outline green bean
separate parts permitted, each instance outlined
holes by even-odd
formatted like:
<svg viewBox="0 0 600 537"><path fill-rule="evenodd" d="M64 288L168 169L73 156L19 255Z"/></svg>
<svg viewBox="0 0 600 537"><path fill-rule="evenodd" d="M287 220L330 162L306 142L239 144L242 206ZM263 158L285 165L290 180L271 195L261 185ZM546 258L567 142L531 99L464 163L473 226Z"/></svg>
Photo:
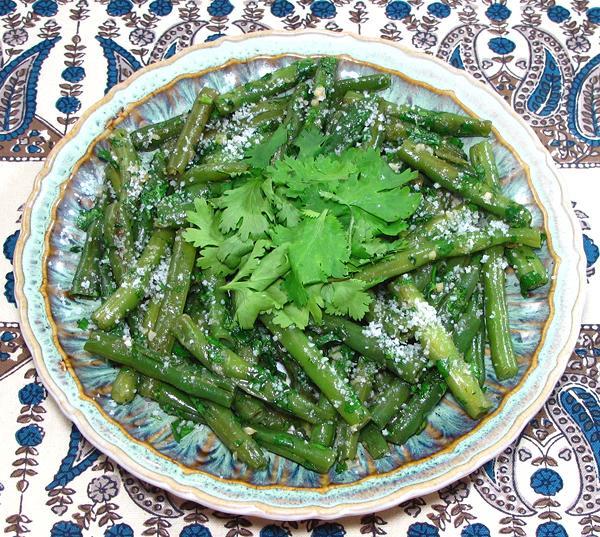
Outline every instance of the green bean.
<svg viewBox="0 0 600 537"><path fill-rule="evenodd" d="M341 378L319 350L302 331L294 327L282 328L276 325L269 316L263 315L261 321L277 339L298 362L310 378L329 400L337 411L348 424L357 426L359 428L365 424L369 419L368 411L360 401L351 386Z"/></svg>
<svg viewBox="0 0 600 537"><path fill-rule="evenodd" d="M492 361L498 380L506 380L512 378L518 374L518 365L512 345L505 291L505 275L503 263L503 250L500 246L486 250L487 258L484 263L483 273L485 302L485 319L486 329L490 346Z"/></svg>
<svg viewBox="0 0 600 537"><path fill-rule="evenodd" d="M482 176L486 184L497 191L501 191L501 183L492 145L489 141L485 140L472 146L469 153L471 162L473 166Z"/></svg>
<svg viewBox="0 0 600 537"><path fill-rule="evenodd" d="M116 289L116 286L110 266L110 263L106 250L103 256L100 260L98 266L100 298L105 299L109 297Z"/></svg>
<svg viewBox="0 0 600 537"><path fill-rule="evenodd" d="M114 167L111 163L107 163L105 169L105 178L110 184L117 198L119 197L121 192L122 186L122 182L121 175L118 169Z"/></svg>
<svg viewBox="0 0 600 537"><path fill-rule="evenodd" d="M475 377L478 379L480 386L484 385L486 376L485 363L485 351L486 345L485 330L485 326L482 322L480 328L465 352L465 360L469 365Z"/></svg>
<svg viewBox="0 0 600 537"><path fill-rule="evenodd" d="M336 457L335 452L330 448L314 443L308 442L297 436L287 433L270 431L262 428L256 430L253 436L258 443L269 451L277 454L301 465L310 470L321 473L327 473L335 461Z"/></svg>
<svg viewBox="0 0 600 537"><path fill-rule="evenodd" d="M409 399L401 413L396 416L387 427L388 435L384 435L388 441L401 445L405 444L409 438L418 433L426 421L427 417L440 401L446 391L447 387L441 375L437 372L432 370L423 380L420 385L417 392Z"/></svg>
<svg viewBox="0 0 600 537"><path fill-rule="evenodd" d="M420 292L414 286L409 277L402 277L398 280L401 285L397 286L394 290L395 295L409 308L415 312L415 337L423 347L429 349L429 358L437 367L454 396L471 418L478 419L491 408L491 404L482 391L476 379L453 342L452 337L443 326L432 307L425 300Z"/></svg>
<svg viewBox="0 0 600 537"><path fill-rule="evenodd" d="M169 182L166 176L166 155L161 151L157 151L153 157L147 179L142 188L139 210L136 215L137 227L137 235L134 242L136 249L140 249L144 247L153 230L153 222L157 205L165 196L169 187Z"/></svg>
<svg viewBox="0 0 600 537"><path fill-rule="evenodd" d="M160 230L154 232L140 257L131 269L125 274L119 287L92 315L92 319L98 327L104 330L109 330L120 320L139 305L148 286L152 273L172 240L173 236L171 232Z"/></svg>
<svg viewBox="0 0 600 537"><path fill-rule="evenodd" d="M242 161L235 161L233 162L209 163L200 164L190 168L181 176L180 183L186 185L200 184L215 181L223 181L235 176L245 173L249 168L248 164Z"/></svg>
<svg viewBox="0 0 600 537"><path fill-rule="evenodd" d="M446 293L437 309L438 314L444 323L447 329L456 321L461 313L466 309L470 299L478 284L481 271L481 255L476 255L468 265L461 269L452 289Z"/></svg>
<svg viewBox="0 0 600 537"><path fill-rule="evenodd" d="M133 192L137 190L132 188L140 181L140 174L141 170L140 165L140 159L131 141L127 132L122 129L116 129L111 135L109 142L119 168L122 186L120 192L120 200L129 199Z"/></svg>
<svg viewBox="0 0 600 537"><path fill-rule="evenodd" d="M160 407L164 412L195 423L205 423L205 421L199 413L195 406L192 402L192 398L187 394L167 384L152 378L138 374L139 379L137 389L140 396L150 399L158 403Z"/></svg>
<svg viewBox="0 0 600 537"><path fill-rule="evenodd" d="M335 57L328 56L319 59L314 77L312 95L310 101L310 106L307 113L303 129L309 129L316 128L321 130L329 114L330 107L332 100L333 87L338 61Z"/></svg>
<svg viewBox="0 0 600 537"><path fill-rule="evenodd" d="M299 82L304 80L312 76L316 69L316 62L310 58L305 58L279 69L269 73L257 80L251 81L236 87L218 97L215 102L216 109L222 115L228 114L246 104L254 103L266 97L270 97L284 92L293 87Z"/></svg>
<svg viewBox="0 0 600 537"><path fill-rule="evenodd" d="M336 443L336 447L338 452L338 461L343 463L348 460L353 460L356 458L359 435L359 431L355 430L346 422L342 422L339 427ZM374 372L372 365L361 357L357 365L355 377L352 380L351 385L355 392L360 402L363 403L367 400L372 390L372 379Z"/></svg>
<svg viewBox="0 0 600 537"><path fill-rule="evenodd" d="M415 360L410 360L403 356L397 356L391 351L384 349L381 344L379 338L366 334L363 326L342 317L323 315L322 328L327 331L332 332L341 337L345 344L366 358L378 364L386 367L391 371L403 379L411 383L417 381L424 367L424 362Z"/></svg>
<svg viewBox="0 0 600 537"><path fill-rule="evenodd" d="M98 298L100 295L100 280L99 265L102 252L102 222L100 218L95 218L87 229L87 235L72 282L70 292L73 295L88 298Z"/></svg>
<svg viewBox="0 0 600 537"><path fill-rule="evenodd" d="M528 226L531 222L531 214L527 208L489 187L488 185L471 180L457 168L429 153L425 147L421 147L407 138L397 152L398 157L411 167L420 171L432 180L454 193L459 194L467 200L491 213L504 219L513 226Z"/></svg>
<svg viewBox="0 0 600 537"><path fill-rule="evenodd" d="M385 428L388 422L396 415L398 411L410 396L410 385L400 379L395 379L387 389L378 395L375 405L370 409L372 421L381 428Z"/></svg>
<svg viewBox="0 0 600 537"><path fill-rule="evenodd" d="M389 453L389 448L385 437L376 425L371 422L366 425L360 432L360 436L359 437L360 441L373 459L376 460L383 457Z"/></svg>
<svg viewBox="0 0 600 537"><path fill-rule="evenodd" d="M150 298L146 306L146 310L143 317L140 328L141 333L146 337L152 332L155 332L155 324L161 309L162 301L162 296L157 294Z"/></svg>
<svg viewBox="0 0 600 537"><path fill-rule="evenodd" d="M206 324L211 336L219 340L224 340L233 343L234 339L231 333L232 320L231 315L227 307L228 295L227 291L222 290L221 287L226 283L224 277L219 277L207 276L209 285L209 291L211 295L207 307L205 314Z"/></svg>
<svg viewBox="0 0 600 537"><path fill-rule="evenodd" d="M420 267L414 271L412 275L415 286L422 292L430 285L433 279L435 279L434 263L430 263Z"/></svg>
<svg viewBox="0 0 600 537"><path fill-rule="evenodd" d="M136 394L138 382L138 375L136 371L128 367L122 367L119 371L111 387L111 397L117 404L126 404L132 401Z"/></svg>
<svg viewBox="0 0 600 537"><path fill-rule="evenodd" d="M346 149L364 141L365 135L365 127L369 121L377 113L377 105L372 100L365 98L363 100L351 103L333 114L327 126L327 139L323 146L323 153L333 152L338 153Z"/></svg>
<svg viewBox="0 0 600 537"><path fill-rule="evenodd" d="M374 74L354 78L338 79L333 84L333 99L337 100L344 96L348 91L359 92L372 92L384 90L390 87L391 83L391 76L387 74Z"/></svg>
<svg viewBox="0 0 600 537"><path fill-rule="evenodd" d="M289 101L282 124L286 127L287 135L286 143L279 147L272 159L275 161L282 159L290 149L300 132L304 123L304 114L309 94L309 87L307 83L300 83L294 90Z"/></svg>
<svg viewBox="0 0 600 537"><path fill-rule="evenodd" d="M548 273L542 261L530 247L525 246L521 246L513 249L508 249L505 251L506 259L513 268L520 284L521 293L525 297L533 290L545 285L548 281Z"/></svg>
<svg viewBox="0 0 600 537"><path fill-rule="evenodd" d="M265 400L283 410L311 423L316 423L325 417L323 412L313 403L286 385L284 381L272 374L264 368L247 363L238 355L226 347L211 344L203 333L201 329L189 316L184 314L178 317L172 328L175 335L182 345L187 349L205 366L218 375L234 379L237 386L254 396Z"/></svg>
<svg viewBox="0 0 600 537"><path fill-rule="evenodd" d="M132 263L134 250L133 245L133 239L129 221L122 210L122 206L120 202L116 201L107 206L104 213L103 234L105 246L107 251L113 276L117 284L121 283L128 266Z"/></svg>
<svg viewBox="0 0 600 537"><path fill-rule="evenodd" d="M480 231L468 232L457 235L451 239L425 240L411 244L409 249L390 255L387 259L365 266L352 276L367 282L370 287L396 276L409 272L434 260L468 254L480 251L493 246L505 244L523 244L537 248L541 247L542 239L541 231L528 228L510 228L506 230L496 228Z"/></svg>
<svg viewBox="0 0 600 537"><path fill-rule="evenodd" d="M239 416L243 423L250 425L256 425L267 429L286 432L293 426L293 422L289 418L267 406L263 401L250 395L238 390L236 392L232 407L235 413Z"/></svg>
<svg viewBox="0 0 600 537"><path fill-rule="evenodd" d="M176 317L183 313L191 282L192 273L195 267L196 249L184 239L182 229L175 236L170 263L166 279L164 295L159 313L155 322L152 338L148 337L151 349L164 353L170 353L175 339L171 331L172 324Z"/></svg>
<svg viewBox="0 0 600 537"><path fill-rule="evenodd" d="M281 360L290 379L292 386L300 393L310 400L315 400L315 396L317 389L297 361L292 358L288 353L282 353ZM318 405L328 411L331 405L327 406L323 404L324 405ZM337 415L334 408L331 418L335 418ZM331 419L327 421L333 421Z"/></svg>
<svg viewBox="0 0 600 537"><path fill-rule="evenodd" d="M135 148L140 151L152 151L162 146L166 141L177 137L183 128L187 116L187 112L160 122L143 126L130 133L130 137Z"/></svg>
<svg viewBox="0 0 600 537"><path fill-rule="evenodd" d="M327 447L331 447L334 441L336 430L336 425L334 420L329 421L325 420L314 425L311 432L310 441ZM321 409L328 412L332 411L335 416L335 410L327 398L323 395L321 395L318 404Z"/></svg>
<svg viewBox="0 0 600 537"><path fill-rule="evenodd" d="M133 369L144 375L163 381L191 395L207 399L226 406L230 406L233 398L233 388L226 379L220 379L203 368L182 361L174 356L165 356L142 347L139 343L129 341L108 333L97 331L91 333L83 348L92 354L96 354L115 362Z"/></svg>
<svg viewBox="0 0 600 537"><path fill-rule="evenodd" d="M219 94L212 88L204 87L198 94L190 112L186 119L179 135L174 149L170 156L167 167L167 171L171 175L177 176L181 175L191 160L194 154L196 145L200 139L203 131L210 116L214 102Z"/></svg>
<svg viewBox="0 0 600 537"><path fill-rule="evenodd" d="M482 317L483 313L483 306L482 293L475 291L470 300L466 309L454 325L453 339L460 353L464 354L468 349L472 341L480 330L483 323Z"/></svg>
<svg viewBox="0 0 600 537"><path fill-rule="evenodd" d="M238 422L231 410L220 405L202 401L196 401L195 405L205 420L207 424L228 449L234 454L237 459L255 469L261 469L265 467L267 462L264 453L257 444L254 438L247 433ZM278 432L274 434L286 434Z"/></svg>
<svg viewBox="0 0 600 537"><path fill-rule="evenodd" d="M400 104L394 103L381 99L382 105L382 111L387 115L396 117L440 134L462 137L477 136L487 136L491 133L492 123L488 120L483 120L463 115L447 112L431 111L416 105Z"/></svg>

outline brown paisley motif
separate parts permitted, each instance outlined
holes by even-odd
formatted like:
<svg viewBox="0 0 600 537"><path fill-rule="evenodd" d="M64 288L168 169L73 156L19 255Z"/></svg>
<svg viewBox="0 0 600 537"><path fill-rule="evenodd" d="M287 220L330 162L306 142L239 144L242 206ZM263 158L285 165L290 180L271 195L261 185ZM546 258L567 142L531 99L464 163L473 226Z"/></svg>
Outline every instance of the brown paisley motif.
<svg viewBox="0 0 600 537"><path fill-rule="evenodd" d="M530 57L530 64L527 73L515 91L513 99L514 110L534 127L544 127L556 124L556 116L562 113L566 108L566 102L569 86L574 74L572 65L567 52L557 39L550 34L538 28L524 25L517 25L513 27L525 37L529 47ZM559 107L557 106L555 114L546 117L542 117L532 113L527 107L527 101L533 91L537 86L543 73L545 61L545 49L549 50L556 60L561 71L562 77L565 84L562 90Z"/></svg>

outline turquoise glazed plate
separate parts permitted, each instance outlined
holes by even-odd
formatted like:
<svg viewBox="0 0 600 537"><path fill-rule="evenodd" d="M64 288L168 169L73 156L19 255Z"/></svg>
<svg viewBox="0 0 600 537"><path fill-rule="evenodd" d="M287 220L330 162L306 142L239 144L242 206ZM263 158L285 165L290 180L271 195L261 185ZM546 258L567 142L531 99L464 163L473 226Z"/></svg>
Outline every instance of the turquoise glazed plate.
<svg viewBox="0 0 600 537"><path fill-rule="evenodd" d="M540 408L564 370L578 332L582 308L585 266L578 226L547 152L533 133L496 94L463 73L430 56L418 54L384 41L365 40L349 34L303 33L266 33L194 47L169 60L140 70L91 108L54 150L37 179L24 213L22 231L16 257L17 294L24 332L42 380L65 414L73 420L89 441L137 476L176 494L222 511L280 519L331 518L371 512L438 489L476 469L506 447ZM520 297L514 275L508 275L508 296L514 345L520 358L520 374L514 382L498 383L490 369L488 389L495 408L480 422L471 421L448 395L431 417L425 430L402 447L393 446L388 457L374 461L361 448L357 461L343 473L321 476L275 455L266 470L255 472L236 462L208 429L200 426L179 444L171 437L170 419L154 404L138 397L129 405L116 406L107 394L116 370L82 350L87 333L77 327L77 320L88 317L97 304L68 298L67 294L78 259L74 246L81 246L85 237L75 224L80 210L98 191L102 175L100 162L93 155L94 148L116 125L131 129L187 111L198 89L207 84L221 91L257 77L302 55L339 55L341 76L359 75L381 70L393 74L393 86L385 92L388 99L418 104L435 109L464 112L493 120L496 129L492 138L507 194L532 210L535 225L545 227L549 242L541 254L552 274L551 283L526 300Z"/></svg>

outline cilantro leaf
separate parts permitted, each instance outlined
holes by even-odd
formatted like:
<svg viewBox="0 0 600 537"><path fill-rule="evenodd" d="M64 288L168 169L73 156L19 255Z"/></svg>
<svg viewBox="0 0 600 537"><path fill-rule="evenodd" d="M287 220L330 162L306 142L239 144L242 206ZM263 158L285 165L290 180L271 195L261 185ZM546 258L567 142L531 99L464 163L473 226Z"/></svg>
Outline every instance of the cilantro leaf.
<svg viewBox="0 0 600 537"><path fill-rule="evenodd" d="M360 177L354 177L341 183L334 193L328 192L321 193L324 197L332 199L348 206L358 207L371 214L389 223L406 218L414 212L420 203L421 198L420 194L411 192L408 187L398 188L416 177L416 172L406 171L399 174L394 172L384 160L375 152L363 152L366 154L370 153L372 157L368 167L361 169Z"/></svg>
<svg viewBox="0 0 600 537"><path fill-rule="evenodd" d="M293 325L302 330L308 325L310 311L306 308L301 308L293 304L287 304L273 316L273 322L281 327L286 328Z"/></svg>
<svg viewBox="0 0 600 537"><path fill-rule="evenodd" d="M294 228L282 230L275 230L273 239L276 244L282 244L289 241L289 259L291 268L297 273L299 281L303 284L313 283L324 281L330 277L344 277L347 272L345 264L350 258L346 234L338 219L325 211L316 218L306 218Z"/></svg>
<svg viewBox="0 0 600 537"><path fill-rule="evenodd" d="M77 227L83 231L87 231L93 221L103 216L103 210L99 207L94 207L87 210L82 210L77 217L76 222Z"/></svg>
<svg viewBox="0 0 600 537"><path fill-rule="evenodd" d="M321 133L319 129L315 126L302 130L295 141L294 144L299 150L298 158L314 157L319 153L327 137Z"/></svg>
<svg viewBox="0 0 600 537"><path fill-rule="evenodd" d="M232 290L236 290L251 289L257 291L263 291L283 275L289 270L289 264L287 254L287 244L276 248L263 257L252 262L256 261L256 265L251 274L249 279L245 281L237 281L246 275L239 276L239 274L229 283L222 287L223 289ZM239 270L246 272L243 267Z"/></svg>
<svg viewBox="0 0 600 537"><path fill-rule="evenodd" d="M190 223L196 226L196 228L187 228L184 233L185 240L192 243L195 247L216 246L220 245L225 238L219 230L219 225L213 209L204 198L196 198L194 201L194 210L187 211L187 218Z"/></svg>
<svg viewBox="0 0 600 537"><path fill-rule="evenodd" d="M258 176L247 180L241 185L226 192L214 201L215 206L222 209L220 229L225 234L237 228L242 239L257 238L264 234L269 228L269 221L274 218L269 204L262 189L262 181Z"/></svg>
<svg viewBox="0 0 600 537"><path fill-rule="evenodd" d="M280 288L280 282L276 282L265 290L261 291L255 291L246 288L235 292L235 317L239 325L243 329L248 329L252 328L259 314L265 312L282 308L288 299L287 294Z"/></svg>
<svg viewBox="0 0 600 537"><path fill-rule="evenodd" d="M322 295L325 302L326 312L335 315L347 315L356 320L362 319L369 309L369 306L373 300L373 297L365 291L365 281L353 279L335 282L325 285L322 290Z"/></svg>
<svg viewBox="0 0 600 537"><path fill-rule="evenodd" d="M193 432L195 427L195 424L188 421L178 418L171 423L171 430L173 437L177 443L180 443L182 439Z"/></svg>
<svg viewBox="0 0 600 537"><path fill-rule="evenodd" d="M259 169L263 169L267 167L276 151L287 142L288 135L286 126L284 124L280 124L276 131L269 137L258 144L253 144L245 153L245 155L248 159L248 163L252 168Z"/></svg>

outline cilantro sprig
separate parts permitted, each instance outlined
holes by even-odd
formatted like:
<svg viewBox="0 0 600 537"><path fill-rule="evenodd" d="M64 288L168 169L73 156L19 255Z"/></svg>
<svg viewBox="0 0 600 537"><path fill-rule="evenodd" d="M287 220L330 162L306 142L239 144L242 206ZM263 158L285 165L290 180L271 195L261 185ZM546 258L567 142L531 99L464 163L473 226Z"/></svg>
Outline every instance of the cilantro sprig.
<svg viewBox="0 0 600 537"><path fill-rule="evenodd" d="M236 319L241 328L251 328L261 313L272 311L274 322L283 327L295 325L302 329L312 321L319 322L323 311L360 320L366 313L372 300L363 282L352 278L352 273L362 264L400 249L405 244L399 235L406 229L406 219L413 215L422 197L405 186L417 175L412 171L395 172L377 150L352 148L337 154L324 152L328 138L315 129L304 130L295 142L297 154L271 163L273 156L287 140L285 129L279 129L263 144L258 145L245 152L250 171L232 181L231 187L215 199L195 199L194 209L188 212L189 227L185 233L185 238L201 250L197 264L207 272L226 278L223 289L233 292Z"/></svg>

